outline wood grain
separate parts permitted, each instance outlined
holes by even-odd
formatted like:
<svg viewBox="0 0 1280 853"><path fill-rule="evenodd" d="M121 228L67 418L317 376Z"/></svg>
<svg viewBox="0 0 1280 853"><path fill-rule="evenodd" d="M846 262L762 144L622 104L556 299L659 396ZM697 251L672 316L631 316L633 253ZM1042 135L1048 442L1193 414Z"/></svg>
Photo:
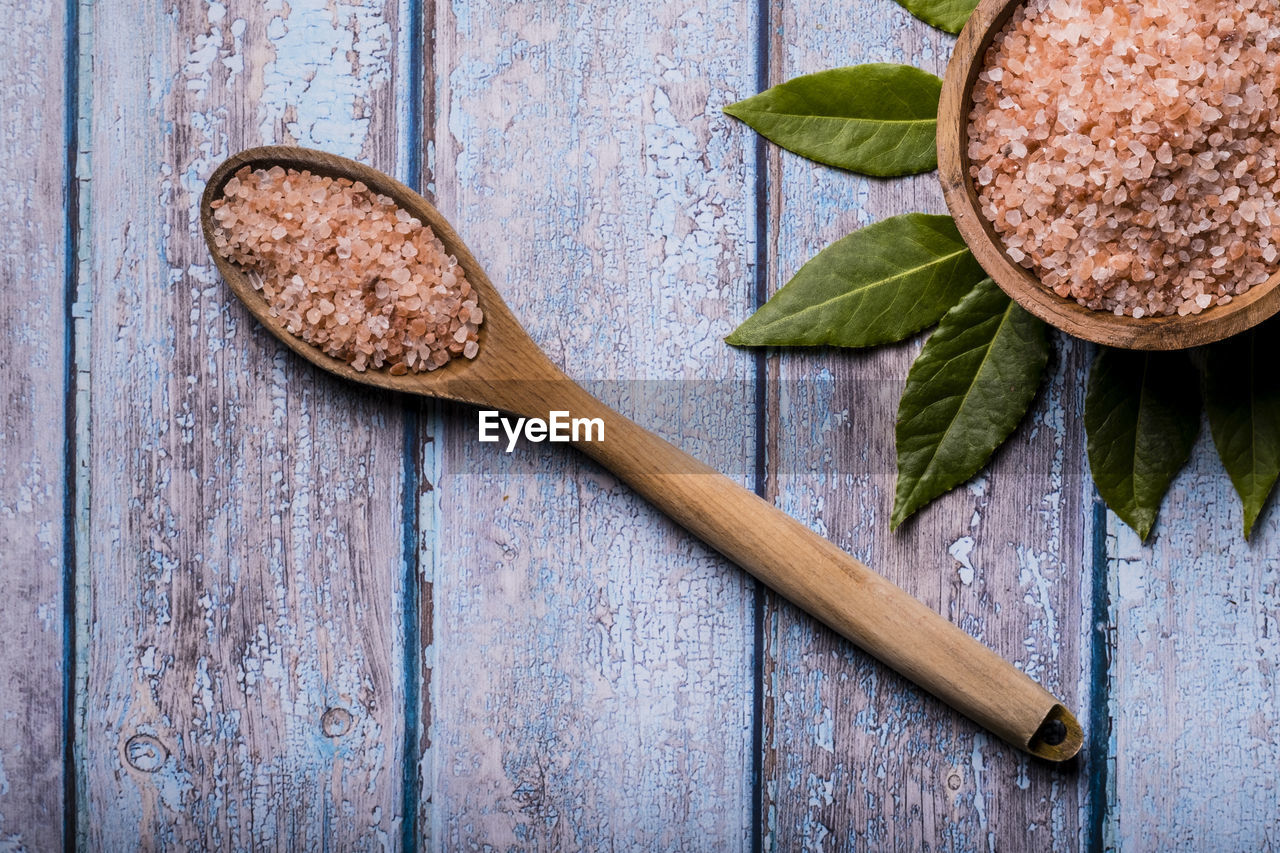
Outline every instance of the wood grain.
<svg viewBox="0 0 1280 853"><path fill-rule="evenodd" d="M81 844L92 849L382 849L394 845L400 828L403 730L402 501L403 420L397 402L337 383L292 356L255 323L218 279L199 232L196 206L204 178L233 150L265 140L303 143L366 159L390 171L405 167L405 66L391 62L400 52L404 4L326 2L181 4L166 7L143 0L115 0L89 6L92 130L87 139L86 234L93 298L89 352L92 388L88 568L79 578L82 715L78 734Z"/></svg>
<svg viewBox="0 0 1280 853"><path fill-rule="evenodd" d="M928 508L894 535L888 529L894 482L893 420L902 381L920 343L866 352L787 352L770 364L770 492L781 506L879 570L1035 677L1075 707L1084 707L1082 640L1088 635L1083 603L1090 587L1089 530L1082 500L1081 430L1073 413L1080 411L1082 346L1058 346L1050 380L1027 420L987 473ZM769 837L778 849L1075 849L1080 843L1086 783L1076 767L1057 770L1021 757L783 604L771 601L766 622L765 777ZM771 283L777 288L819 248L853 229L890 215L944 210L936 175L889 183L836 172L775 151L770 176ZM771 83L838 64L898 60L939 72L949 56L951 40L928 29L891 3L865 4L856 30L843 25L843 13L821 3L788 4L773 23Z"/></svg>
<svg viewBox="0 0 1280 853"><path fill-rule="evenodd" d="M0 177L0 389L5 401L0 423L0 630L0 850L60 850L63 830L63 710L64 645L63 590L64 540L66 384L67 164L64 103L65 5L46 1L7 5L6 25L0 31L0 161L6 165ZM41 102L49 109L30 109Z"/></svg>
<svg viewBox="0 0 1280 853"><path fill-rule="evenodd" d="M1010 259L990 222L982 215L978 192L971 177L968 153L968 125L973 106L971 93L991 44L1023 0L981 0L960 36L946 70L938 118L938 163L945 200L962 235L985 270L1006 293L1034 315L1075 336L1103 345L1142 350L1172 350L1204 345L1243 332L1280 311L1280 272L1223 306L1215 306L1196 315L1137 318L1090 309L1047 290L1030 271Z"/></svg>
<svg viewBox="0 0 1280 853"><path fill-rule="evenodd" d="M421 555L433 581L431 672L422 694L431 700L421 824L433 850L491 845L503 849L744 849L751 837L752 597L747 576L679 530L604 472L562 447L526 444L510 455L476 443L474 412L450 410L432 435L440 473L422 499L438 510L438 537ZM755 423L751 360L720 341L748 306L754 233L748 137L733 130L718 110L748 87L755 72L742 46L755 40L751 5L714 0L605 5L564 1L501 6L464 1L436 6L434 179L438 206L457 227L537 343L608 402L739 480L750 482Z"/></svg>
<svg viewBox="0 0 1280 853"><path fill-rule="evenodd" d="M1113 800L1106 830L1117 849L1140 851L1214 849L1263 851L1280 847L1280 786L1274 769L1280 761L1280 623L1280 517L1272 506L1259 520L1250 543L1243 542L1241 505L1218 461L1206 427L1186 469L1176 479L1164 503L1149 545L1108 513L1109 578L1116 645L1110 673L1114 759Z"/></svg>

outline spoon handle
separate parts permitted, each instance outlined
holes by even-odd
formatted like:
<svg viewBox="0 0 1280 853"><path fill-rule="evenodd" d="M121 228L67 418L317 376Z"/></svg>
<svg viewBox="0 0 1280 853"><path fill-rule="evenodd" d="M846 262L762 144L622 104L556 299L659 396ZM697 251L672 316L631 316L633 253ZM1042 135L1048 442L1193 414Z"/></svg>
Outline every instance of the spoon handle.
<svg viewBox="0 0 1280 853"><path fill-rule="evenodd" d="M1063 761L1078 753L1083 739L1080 726L1066 707L1036 682L930 608L773 505L604 405L568 379L530 384L528 394L539 398L540 407L527 397L510 408L527 412L564 410L576 417L600 418L605 424L604 441L578 442L578 448L618 476L653 505L787 599L893 669L1022 750L1048 760Z"/></svg>

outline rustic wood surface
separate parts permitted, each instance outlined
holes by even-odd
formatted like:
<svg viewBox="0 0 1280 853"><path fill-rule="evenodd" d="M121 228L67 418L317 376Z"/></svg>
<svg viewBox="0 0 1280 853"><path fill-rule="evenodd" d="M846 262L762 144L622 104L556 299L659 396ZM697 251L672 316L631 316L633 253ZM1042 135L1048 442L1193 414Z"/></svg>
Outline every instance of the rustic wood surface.
<svg viewBox="0 0 1280 853"><path fill-rule="evenodd" d="M1093 503L1079 418L1090 347L1059 340L1050 382L990 471L891 535L892 424L898 389L919 341L871 353L732 351L720 339L815 251L851 229L899 212L944 210L935 177L876 182L816 166L765 145L720 107L797 73L870 60L911 62L941 73L953 44L886 0L840 4L666 0L643 8L562 0L518 3L316 0L174 4L105 0L77 5L4 3L5 236L0 328L6 352L0 469L0 851L57 849L64 839L85 849L633 849L1256 850L1278 846L1277 518L1264 515L1250 544L1240 540L1240 508L1205 433L1146 546ZM510 455L474 441L475 413L339 384L287 352L224 289L202 245L194 203L217 162L243 146L300 143L360 159L433 193L540 346L603 399L774 502L888 576L1069 700L1089 736L1082 757L1060 769L1025 758L759 588L588 461L559 446L525 445ZM67 140L76 138L76 196L66 196ZM64 683L74 699L71 730L63 721Z"/></svg>
<svg viewBox="0 0 1280 853"><path fill-rule="evenodd" d="M1051 379L1025 422L985 475L922 512L893 535L886 529L894 495L893 432L896 402L919 342L859 354L789 351L771 364L770 453L771 491L782 506L881 571L1039 679L1079 713L1087 708L1087 661L1079 653L1087 639L1082 607L1091 572L1088 524L1080 524L1087 477L1083 462L1081 346L1059 347ZM767 619L766 786L770 832L783 850L798 842L840 849L918 849L925 845L964 849L1073 849L1085 822L1087 757L1061 770L1029 760L813 625L808 616L770 602ZM935 174L890 182L842 174L775 151L770 166L771 286L781 286L815 251L853 229L891 215L914 211L945 212ZM952 39L914 24L895 4L868 4L856 31L842 25L845 12L822 2L787 5L772 44L771 83L829 67L832 60L908 62L941 74Z"/></svg>
<svg viewBox="0 0 1280 853"><path fill-rule="evenodd" d="M61 107L65 99L65 31L55 26L65 16L62 2L46 0L9 8L0 35L0 160L0 357L0 527L0 849L52 850L61 847L64 819L63 703L66 654L64 603L66 464L66 286L68 265L66 115ZM29 108L48 101L49 110Z"/></svg>
<svg viewBox="0 0 1280 853"><path fill-rule="evenodd" d="M1107 526L1109 596L1116 643L1109 675L1114 763L1106 834L1121 849L1180 850L1270 850L1280 848L1280 662L1280 519L1273 506L1256 525L1250 543L1242 541L1242 507L1220 466L1206 425L1189 464L1175 482L1158 519L1153 542L1144 547L1127 527L1110 517Z"/></svg>
<svg viewBox="0 0 1280 853"><path fill-rule="evenodd" d="M161 4L120 0L85 6L92 34L83 84L90 113L84 196L92 303L91 333L75 342L91 381L86 530L77 639L81 684L76 742L80 841L89 849L287 846L292 849L377 849L399 841L403 763L403 402L340 384L286 353L219 282L199 230L196 207L204 178L231 152L264 141L297 142L362 157L392 172L406 168L405 96L409 88L401 22L407 9L397 4Z"/></svg>
<svg viewBox="0 0 1280 853"><path fill-rule="evenodd" d="M751 841L753 600L751 581L595 466L563 447L526 444L510 456L476 442L473 412L450 410L441 420L437 488L423 499L438 509L438 534L422 561L433 567L431 682L421 693L431 716L422 823L438 850L490 845L498 849L744 849ZM625 414L656 429L705 461L749 484L755 443L753 359L720 341L750 308L754 198L748 161L755 143L718 110L754 85L754 68L741 45L756 24L752 6L728 0L667 0L650 4L456 4L435 10L433 174L439 209L453 222L537 343L563 368Z"/></svg>

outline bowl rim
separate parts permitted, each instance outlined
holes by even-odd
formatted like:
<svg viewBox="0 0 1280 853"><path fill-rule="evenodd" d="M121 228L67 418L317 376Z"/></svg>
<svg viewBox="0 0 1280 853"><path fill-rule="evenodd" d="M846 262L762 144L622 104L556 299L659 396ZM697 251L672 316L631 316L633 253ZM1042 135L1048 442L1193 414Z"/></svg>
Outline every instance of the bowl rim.
<svg viewBox="0 0 1280 853"><path fill-rule="evenodd" d="M981 0L958 38L943 81L937 128L939 173L944 199L962 236L980 264L1002 290L1030 313L1071 335L1099 344L1138 350L1176 350L1214 342L1245 331L1280 311L1280 271L1225 305L1214 305L1196 315L1140 318L1087 308L1044 287L1033 274L1007 257L1003 242L979 210L976 189L969 174L968 139L968 118L973 108L972 91L987 51L995 37L1025 0Z"/></svg>

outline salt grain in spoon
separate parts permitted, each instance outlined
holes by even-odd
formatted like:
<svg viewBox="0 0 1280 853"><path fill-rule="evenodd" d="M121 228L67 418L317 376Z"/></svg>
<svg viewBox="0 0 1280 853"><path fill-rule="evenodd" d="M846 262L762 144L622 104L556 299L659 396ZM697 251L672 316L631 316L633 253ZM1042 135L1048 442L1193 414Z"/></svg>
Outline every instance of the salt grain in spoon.
<svg viewBox="0 0 1280 853"><path fill-rule="evenodd" d="M438 369L455 357L476 358L483 312L463 270L428 226L361 182L276 166L266 169L241 168L224 186L222 198L212 201L215 249L257 275L253 282L268 302L271 316L281 318L290 333L361 370L386 368L393 376Z"/></svg>

